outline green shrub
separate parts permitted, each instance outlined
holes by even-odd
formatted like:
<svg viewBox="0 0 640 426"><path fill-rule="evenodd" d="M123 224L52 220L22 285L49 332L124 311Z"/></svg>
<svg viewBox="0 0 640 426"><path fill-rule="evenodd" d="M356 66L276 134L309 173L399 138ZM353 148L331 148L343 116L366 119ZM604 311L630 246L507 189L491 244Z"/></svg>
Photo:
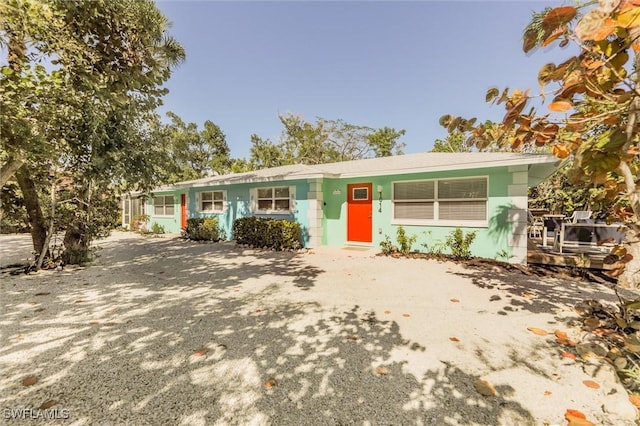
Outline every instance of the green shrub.
<svg viewBox="0 0 640 426"><path fill-rule="evenodd" d="M397 241L399 246L399 250L404 256L408 255L411 251L412 245L417 241L417 236L415 235L408 237L403 227L400 225L397 229Z"/></svg>
<svg viewBox="0 0 640 426"><path fill-rule="evenodd" d="M476 231L467 232L466 236L460 228L456 228L447 236L446 240L446 244L450 247L451 251L453 257L457 259L469 259L471 255L470 247L472 243L476 236Z"/></svg>
<svg viewBox="0 0 640 426"><path fill-rule="evenodd" d="M390 255L396 251L396 248L392 243L389 236L387 235L386 234L384 240L380 242L380 246L382 254L386 255Z"/></svg>
<svg viewBox="0 0 640 426"><path fill-rule="evenodd" d="M191 218L187 219L187 225L184 234L187 239L198 241L219 241L221 238L221 231L219 228L218 220L215 216L210 218Z"/></svg>
<svg viewBox="0 0 640 426"><path fill-rule="evenodd" d="M235 239L238 244L246 244L254 247L267 248L278 250L298 249L302 247L301 240L302 231L299 224L290 220L253 217L243 217L235 220L233 226L233 234Z"/></svg>
<svg viewBox="0 0 640 426"><path fill-rule="evenodd" d="M164 234L165 232L165 227L157 223L153 223L152 227L151 228L151 233L154 234Z"/></svg>

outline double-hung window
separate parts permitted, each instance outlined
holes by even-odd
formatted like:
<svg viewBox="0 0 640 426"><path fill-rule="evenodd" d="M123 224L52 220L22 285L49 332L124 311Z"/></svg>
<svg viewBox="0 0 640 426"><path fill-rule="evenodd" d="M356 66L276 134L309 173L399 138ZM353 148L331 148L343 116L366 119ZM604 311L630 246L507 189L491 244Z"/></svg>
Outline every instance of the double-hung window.
<svg viewBox="0 0 640 426"><path fill-rule="evenodd" d="M202 192L198 194L198 208L199 212L206 213L222 213L224 210L226 198L226 191L221 190L217 191Z"/></svg>
<svg viewBox="0 0 640 426"><path fill-rule="evenodd" d="M162 196L153 196L153 208L154 216L174 216L174 195L166 195Z"/></svg>
<svg viewBox="0 0 640 426"><path fill-rule="evenodd" d="M288 213L294 210L295 201L295 187L283 186L278 186L276 187L268 187L256 188L252 190L253 210L258 213Z"/></svg>
<svg viewBox="0 0 640 426"><path fill-rule="evenodd" d="M448 225L471 225L484 226L487 220L488 186L488 179L484 177L475 177L471 178L449 179L439 179L419 181L393 182L393 223L428 223Z"/></svg>

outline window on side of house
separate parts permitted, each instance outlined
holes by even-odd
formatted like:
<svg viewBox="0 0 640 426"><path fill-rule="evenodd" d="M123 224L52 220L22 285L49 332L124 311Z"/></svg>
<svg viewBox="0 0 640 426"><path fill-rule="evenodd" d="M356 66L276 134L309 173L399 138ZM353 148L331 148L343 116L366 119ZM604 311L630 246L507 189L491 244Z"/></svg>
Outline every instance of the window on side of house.
<svg viewBox="0 0 640 426"><path fill-rule="evenodd" d="M261 213L288 213L294 210L295 187L283 186L279 186L277 187L269 187L257 188L253 190L254 205L254 211Z"/></svg>
<svg viewBox="0 0 640 426"><path fill-rule="evenodd" d="M451 224L482 224L487 222L487 191L488 181L486 177L471 178L397 182L393 182L393 220L397 223L422 223L420 222Z"/></svg>
<svg viewBox="0 0 640 426"><path fill-rule="evenodd" d="M395 182L393 185L393 197L394 219L403 220L401 219L418 220L430 220L434 219L435 190L435 185L434 181L413 181L411 182Z"/></svg>
<svg viewBox="0 0 640 426"><path fill-rule="evenodd" d="M203 213L222 213L224 210L226 198L226 191L222 190L217 191L213 191L203 192L199 193L198 201L198 210Z"/></svg>
<svg viewBox="0 0 640 426"><path fill-rule="evenodd" d="M474 178L468 179L438 180L439 220L481 221L487 221L487 178Z"/></svg>
<svg viewBox="0 0 640 426"><path fill-rule="evenodd" d="M153 199L154 216L174 216L174 195L166 195L164 196L154 196Z"/></svg>

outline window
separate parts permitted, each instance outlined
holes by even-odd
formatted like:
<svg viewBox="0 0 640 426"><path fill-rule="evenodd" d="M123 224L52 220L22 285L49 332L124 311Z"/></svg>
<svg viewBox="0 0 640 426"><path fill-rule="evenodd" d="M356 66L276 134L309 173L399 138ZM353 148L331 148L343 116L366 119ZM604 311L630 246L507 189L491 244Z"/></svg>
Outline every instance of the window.
<svg viewBox="0 0 640 426"><path fill-rule="evenodd" d="M398 222L408 221L465 222L485 222L487 218L487 177L477 178L447 179L424 181L394 182L393 187L393 219Z"/></svg>
<svg viewBox="0 0 640 426"><path fill-rule="evenodd" d="M254 200L253 206L255 211L266 213L281 213L293 211L294 207L294 196L295 188L286 186L284 187L267 187L254 189L252 197Z"/></svg>
<svg viewBox="0 0 640 426"><path fill-rule="evenodd" d="M352 197L353 200L365 200L365 201L369 200L368 192L368 188L366 187L362 187L364 188L353 188L353 192Z"/></svg>
<svg viewBox="0 0 640 426"><path fill-rule="evenodd" d="M157 196L153 197L154 216L174 216L174 198L171 194L166 196Z"/></svg>
<svg viewBox="0 0 640 426"><path fill-rule="evenodd" d="M225 209L226 191L213 191L209 192L203 192L199 193L199 201L198 208L200 212L209 213L222 213Z"/></svg>

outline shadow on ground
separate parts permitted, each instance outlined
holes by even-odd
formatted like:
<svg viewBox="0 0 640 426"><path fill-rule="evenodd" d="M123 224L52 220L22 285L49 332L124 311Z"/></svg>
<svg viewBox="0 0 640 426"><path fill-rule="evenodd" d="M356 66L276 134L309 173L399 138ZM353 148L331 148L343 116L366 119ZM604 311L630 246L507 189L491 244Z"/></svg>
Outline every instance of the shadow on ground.
<svg viewBox="0 0 640 426"><path fill-rule="evenodd" d="M477 378L448 363L419 377L404 372L403 363L391 361L393 350L430 351L403 338L396 322L379 320L374 314L358 307L335 313L313 303L281 303L274 296L274 292L307 291L324 271L307 264L302 255L247 250L228 244L203 246L189 242L132 238L119 241L129 247L125 258L115 245L106 245L96 265L33 277L16 277L1 285L3 293L10 295L2 303L0 350L2 409L39 408L44 402L53 401L52 408L67 409L78 424L305 424L347 424L369 422L373 424L533 424L532 415L517 403L500 397L484 398L472 386ZM39 378L36 384L26 387L20 382L30 374ZM509 389L498 389L505 396Z"/></svg>

